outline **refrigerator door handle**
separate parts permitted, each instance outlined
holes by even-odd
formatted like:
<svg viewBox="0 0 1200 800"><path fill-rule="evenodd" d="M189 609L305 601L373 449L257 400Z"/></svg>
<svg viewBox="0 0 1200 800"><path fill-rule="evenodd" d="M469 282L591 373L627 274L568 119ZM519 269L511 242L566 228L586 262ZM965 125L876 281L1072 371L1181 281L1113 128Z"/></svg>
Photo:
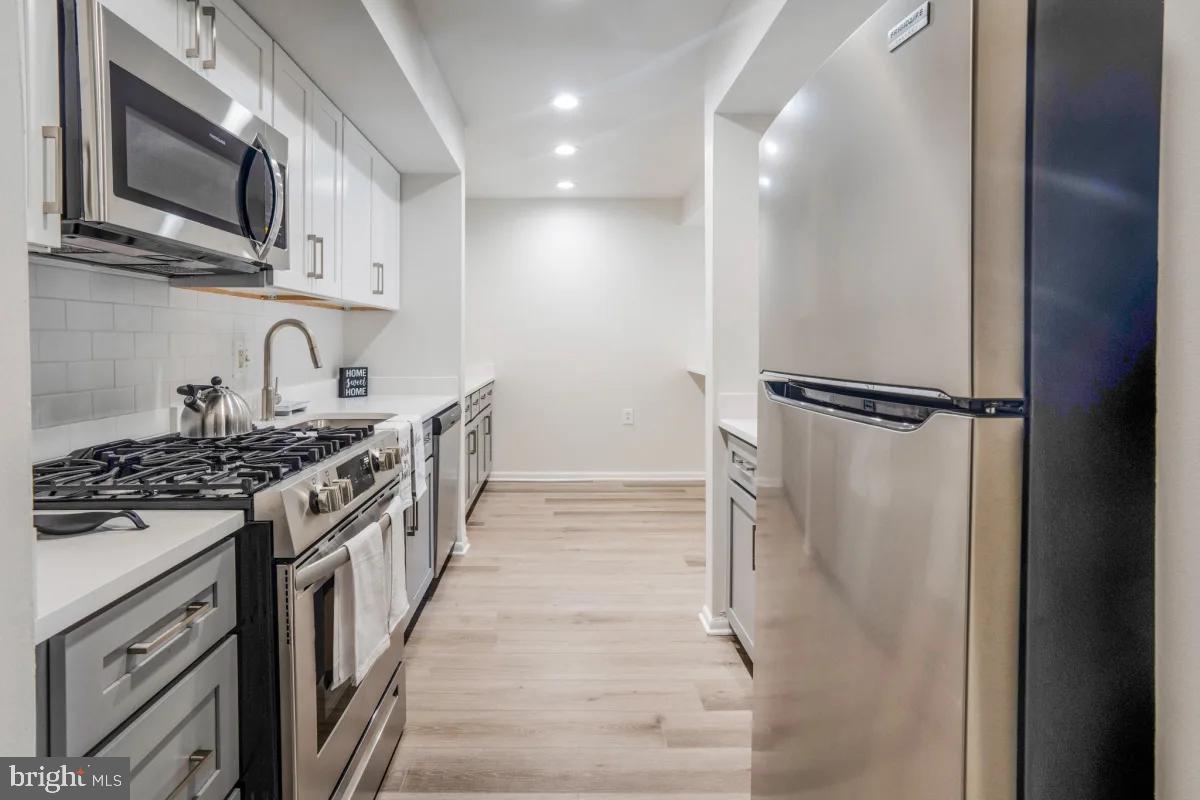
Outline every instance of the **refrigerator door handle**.
<svg viewBox="0 0 1200 800"><path fill-rule="evenodd" d="M800 409L899 432L910 432L920 428L924 421L916 422L901 421L852 411L800 399L780 392L780 386L787 386L787 383L764 379L763 384L766 397L773 402L786 406Z"/></svg>

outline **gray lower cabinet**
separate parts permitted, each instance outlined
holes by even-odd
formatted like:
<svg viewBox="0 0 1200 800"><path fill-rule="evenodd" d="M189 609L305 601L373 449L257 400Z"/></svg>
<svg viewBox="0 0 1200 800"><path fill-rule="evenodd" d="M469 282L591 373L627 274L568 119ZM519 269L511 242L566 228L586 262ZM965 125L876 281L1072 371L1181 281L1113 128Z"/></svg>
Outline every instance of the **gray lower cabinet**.
<svg viewBox="0 0 1200 800"><path fill-rule="evenodd" d="M489 384L464 400L464 415L469 417L464 429L466 440L466 467L465 471L467 490L468 514L470 513L470 505L475 500L490 476L492 468L493 452L493 409L492 402L495 384Z"/></svg>
<svg viewBox="0 0 1200 800"><path fill-rule="evenodd" d="M234 788L239 772L237 636L231 636L201 661L183 678L126 725L120 732L96 752L96 756L122 756L130 758L130 796L137 798L192 798L196 800L224 800Z"/></svg>
<svg viewBox="0 0 1200 800"><path fill-rule="evenodd" d="M417 523L415 532L406 537L405 559L406 573L406 585L410 606L409 614L405 626L409 621L427 592L432 580L434 571L435 533L433 526L433 509L436 503L434 492L434 461L432 457L432 449L428 449L431 457L426 460L426 488L425 493L416 504Z"/></svg>
<svg viewBox="0 0 1200 800"><path fill-rule="evenodd" d="M728 460L726 491L726 523L729 540L729 586L730 598L727 616L730 626L752 660L754 656L754 644L756 549L756 447L730 436L728 440Z"/></svg>
<svg viewBox="0 0 1200 800"><path fill-rule="evenodd" d="M728 483L728 522L730 534L730 598L729 619L730 625L748 653L753 659L754 639L756 546L755 498L731 479Z"/></svg>
<svg viewBox="0 0 1200 800"><path fill-rule="evenodd" d="M48 643L48 724L51 755L82 756L90 751L234 628L237 622L236 599L236 561L234 541L229 540L160 578L70 630L52 637Z"/></svg>

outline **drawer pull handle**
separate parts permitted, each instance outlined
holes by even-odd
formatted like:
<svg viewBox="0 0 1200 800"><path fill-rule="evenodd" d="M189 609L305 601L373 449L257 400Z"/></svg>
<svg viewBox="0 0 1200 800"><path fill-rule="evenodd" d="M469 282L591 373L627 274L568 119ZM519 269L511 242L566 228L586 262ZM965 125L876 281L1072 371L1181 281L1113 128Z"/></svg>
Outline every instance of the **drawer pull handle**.
<svg viewBox="0 0 1200 800"><path fill-rule="evenodd" d="M128 646L127 653L131 655L150 655L160 650L168 644L193 626L198 619L212 609L211 602L194 602L188 604L185 609L185 616L162 631L152 640L134 643Z"/></svg>
<svg viewBox="0 0 1200 800"><path fill-rule="evenodd" d="M187 773L183 779L169 795L164 800L174 800L183 796L182 794L199 771L212 757L214 753L212 750L197 750L188 757L189 768Z"/></svg>

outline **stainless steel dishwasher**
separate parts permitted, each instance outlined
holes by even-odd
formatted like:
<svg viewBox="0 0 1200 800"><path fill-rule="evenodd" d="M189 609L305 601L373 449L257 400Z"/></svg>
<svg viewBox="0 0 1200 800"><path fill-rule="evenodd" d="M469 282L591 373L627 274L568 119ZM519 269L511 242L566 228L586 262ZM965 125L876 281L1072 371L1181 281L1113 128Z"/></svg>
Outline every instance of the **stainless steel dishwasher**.
<svg viewBox="0 0 1200 800"><path fill-rule="evenodd" d="M435 416L433 425L434 441L434 461L437 485L436 490L437 501L434 518L436 534L436 546L434 566L435 575L440 575L448 560L456 539L460 509L459 475L462 428L460 423L462 412L458 403Z"/></svg>

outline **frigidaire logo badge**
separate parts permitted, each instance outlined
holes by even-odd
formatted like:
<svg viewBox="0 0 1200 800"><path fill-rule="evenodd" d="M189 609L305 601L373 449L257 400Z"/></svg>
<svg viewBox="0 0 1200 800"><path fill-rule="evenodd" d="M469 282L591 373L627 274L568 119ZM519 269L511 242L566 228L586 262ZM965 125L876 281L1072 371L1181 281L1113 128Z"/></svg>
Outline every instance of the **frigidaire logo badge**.
<svg viewBox="0 0 1200 800"><path fill-rule="evenodd" d="M51 796L64 799L81 798L101 800L130 800L129 779L130 758L121 757L103 758L0 758L0 800Z"/></svg>

